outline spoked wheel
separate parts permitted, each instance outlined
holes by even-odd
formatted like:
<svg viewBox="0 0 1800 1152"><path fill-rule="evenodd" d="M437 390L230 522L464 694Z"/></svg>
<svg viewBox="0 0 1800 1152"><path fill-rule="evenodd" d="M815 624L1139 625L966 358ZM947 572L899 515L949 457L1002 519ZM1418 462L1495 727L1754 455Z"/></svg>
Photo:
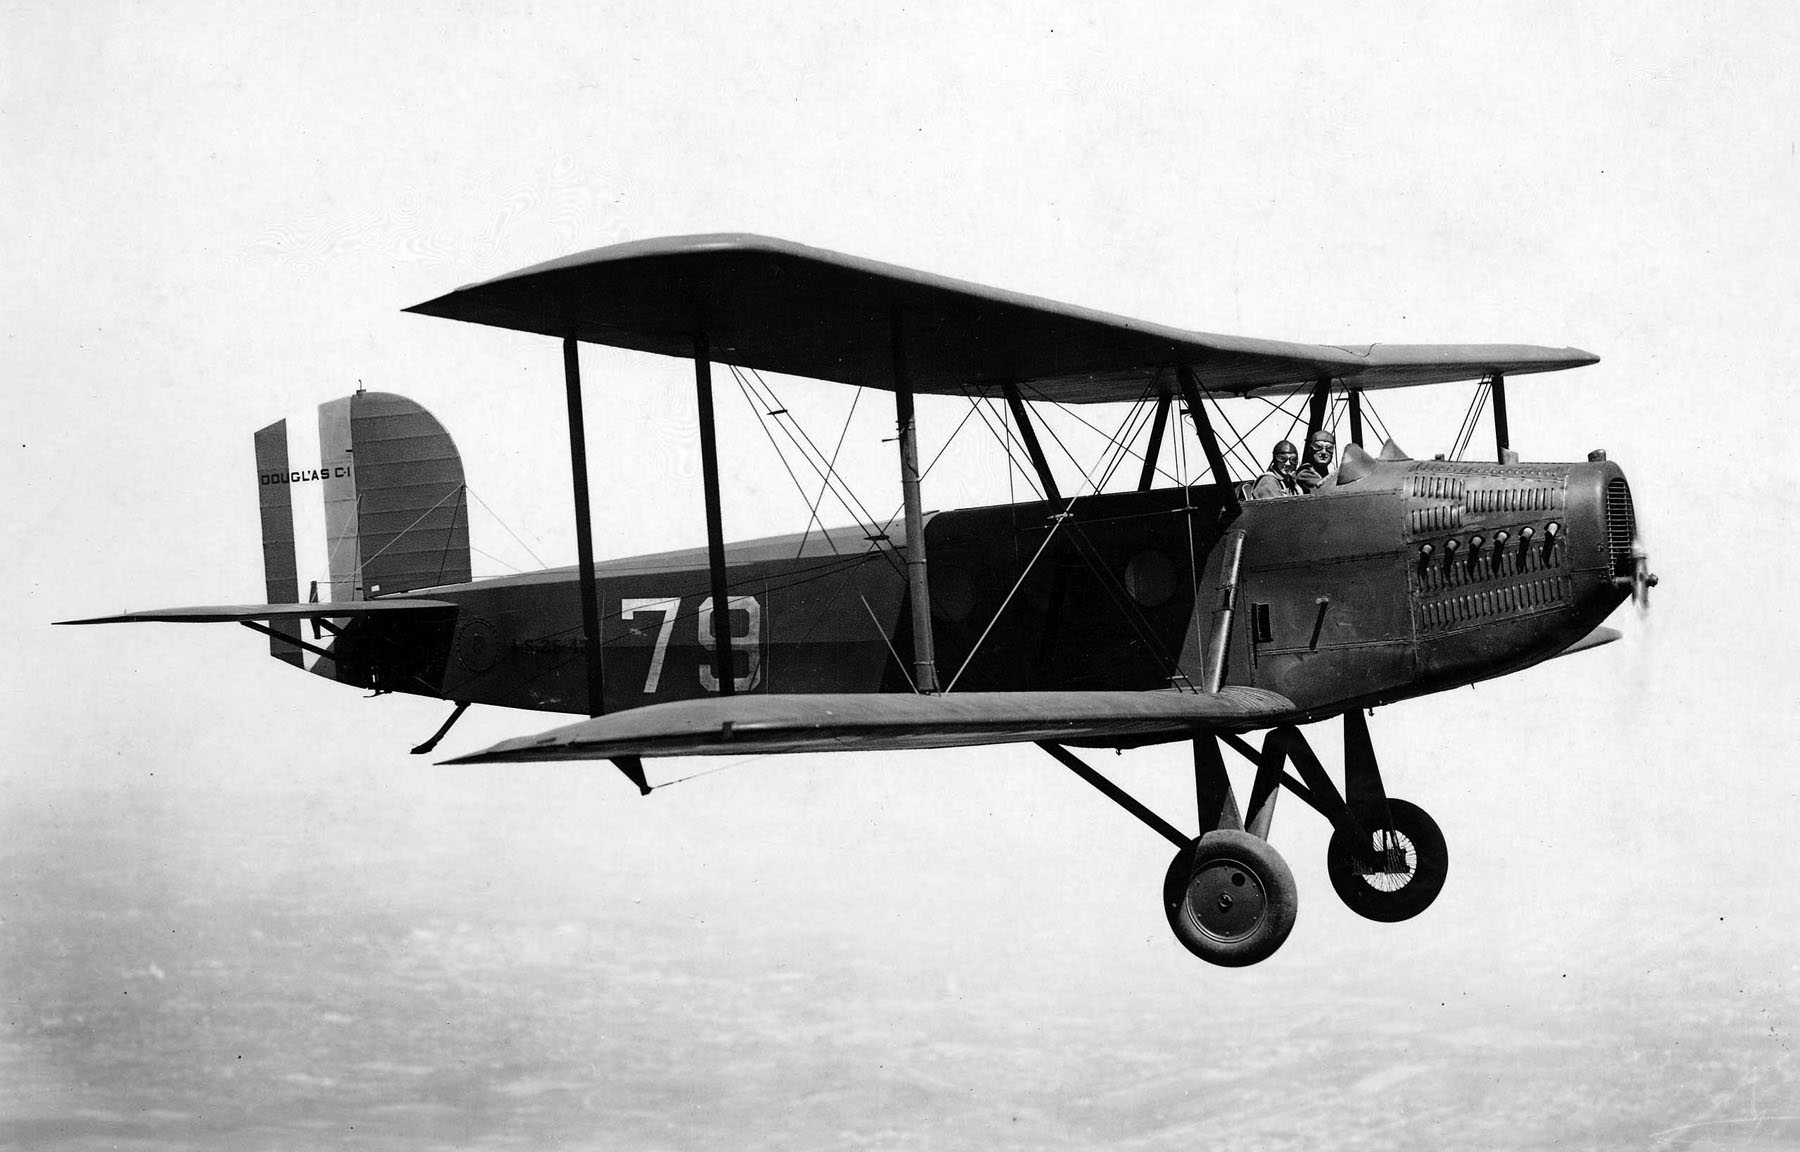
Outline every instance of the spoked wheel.
<svg viewBox="0 0 1800 1152"><path fill-rule="evenodd" d="M1360 857L1353 851L1354 837L1343 829L1334 830L1327 849L1326 866L1332 885L1345 904L1354 912L1378 922L1399 922L1422 913L1440 893L1447 873L1447 850L1445 840L1434 820L1423 809L1404 800L1389 799L1390 827L1366 832L1371 840Z"/></svg>
<svg viewBox="0 0 1800 1152"><path fill-rule="evenodd" d="M1171 927L1182 944L1201 959L1223 966L1247 966L1267 958L1279 948L1292 930L1297 910L1297 887L1286 861L1263 839L1238 830L1213 831L1176 854L1167 874L1164 892L1165 907Z"/></svg>

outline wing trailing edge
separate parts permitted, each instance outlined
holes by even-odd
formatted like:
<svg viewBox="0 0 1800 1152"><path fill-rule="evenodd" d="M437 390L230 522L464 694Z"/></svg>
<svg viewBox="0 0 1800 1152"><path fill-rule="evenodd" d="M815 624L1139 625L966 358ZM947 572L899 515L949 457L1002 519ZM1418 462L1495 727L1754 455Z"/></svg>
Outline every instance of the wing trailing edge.
<svg viewBox="0 0 1800 1152"><path fill-rule="evenodd" d="M646 706L507 741L444 763L467 764L649 757L944 748L1033 741L1136 744L1183 738L1203 730L1242 730L1267 726L1294 711L1294 703L1279 694L1254 688L1229 687L1212 694L1159 691L965 693L928 696L883 693L735 696Z"/></svg>

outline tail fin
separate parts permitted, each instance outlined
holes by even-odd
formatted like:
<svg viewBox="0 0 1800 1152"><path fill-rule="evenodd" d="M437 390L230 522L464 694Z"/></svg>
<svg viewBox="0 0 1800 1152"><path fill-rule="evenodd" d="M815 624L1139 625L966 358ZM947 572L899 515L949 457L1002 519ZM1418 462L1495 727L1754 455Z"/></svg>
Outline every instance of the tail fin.
<svg viewBox="0 0 1800 1152"><path fill-rule="evenodd" d="M269 603L297 602L299 598L293 510L286 485L271 483L273 477L289 475L286 420L279 420L254 433L255 452L260 484L260 514L267 599ZM276 658L302 667L302 650L296 642L301 635L298 621L271 621L270 654Z"/></svg>
<svg viewBox="0 0 1800 1152"><path fill-rule="evenodd" d="M301 444L300 422L277 421L255 433L266 585L269 603L297 603L303 583L318 601L320 582L328 583L330 602L352 601L424 587L466 582L471 578L466 487L459 453L444 427L421 405L393 393L360 392L318 406L317 467L294 462L314 459L310 444ZM291 663L302 664L297 623L277 622L284 635L271 638L271 655ZM312 531L296 531L296 521Z"/></svg>

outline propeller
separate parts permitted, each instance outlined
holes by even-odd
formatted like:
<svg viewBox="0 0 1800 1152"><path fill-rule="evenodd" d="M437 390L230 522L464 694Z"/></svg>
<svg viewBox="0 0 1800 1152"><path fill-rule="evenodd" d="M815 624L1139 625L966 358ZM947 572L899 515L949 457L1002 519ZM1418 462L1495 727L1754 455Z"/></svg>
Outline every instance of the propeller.
<svg viewBox="0 0 1800 1152"><path fill-rule="evenodd" d="M1659 577L1650 571L1647 547L1641 534L1633 537L1630 550L1631 570L1630 575L1615 577L1615 584L1629 587L1632 600L1641 616L1647 615L1649 607L1649 590L1659 584Z"/></svg>

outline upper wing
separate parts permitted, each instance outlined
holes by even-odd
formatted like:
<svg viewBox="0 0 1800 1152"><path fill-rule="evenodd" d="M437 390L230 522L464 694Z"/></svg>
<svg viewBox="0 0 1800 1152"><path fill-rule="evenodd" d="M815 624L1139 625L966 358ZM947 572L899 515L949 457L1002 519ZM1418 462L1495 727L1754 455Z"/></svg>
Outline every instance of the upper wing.
<svg viewBox="0 0 1800 1152"><path fill-rule="evenodd" d="M924 696L905 694L834 694L748 695L651 705L576 723L537 735L509 740L447 763L478 763L603 759L632 756L734 755L823 751L925 749L1027 741L1128 744L1185 737L1202 730L1239 730L1268 726L1295 709L1293 703L1277 693L1234 686L1213 694L1154 691L965 693Z"/></svg>
<svg viewBox="0 0 1800 1152"><path fill-rule="evenodd" d="M694 356L697 337L704 332L709 356L720 361L787 374L882 388L891 388L896 329L912 386L918 392L958 395L1013 382L1041 399L1069 403L1139 400L1159 370L1181 361L1214 393L1260 395L1332 378L1365 390L1547 371L1595 363L1598 358L1579 349L1510 345L1380 345L1342 347L1234 337L1176 329L769 238L744 235L710 235L637 241L584 252L470 286L413 307L413 312L681 357ZM1154 385L1158 391L1174 391L1166 373Z"/></svg>
<svg viewBox="0 0 1800 1152"><path fill-rule="evenodd" d="M456 605L448 601L397 598L370 601L177 607L125 613L113 616L53 622L62 625L76 625L133 622L237 622L282 619L331 619L435 609L455 610Z"/></svg>

